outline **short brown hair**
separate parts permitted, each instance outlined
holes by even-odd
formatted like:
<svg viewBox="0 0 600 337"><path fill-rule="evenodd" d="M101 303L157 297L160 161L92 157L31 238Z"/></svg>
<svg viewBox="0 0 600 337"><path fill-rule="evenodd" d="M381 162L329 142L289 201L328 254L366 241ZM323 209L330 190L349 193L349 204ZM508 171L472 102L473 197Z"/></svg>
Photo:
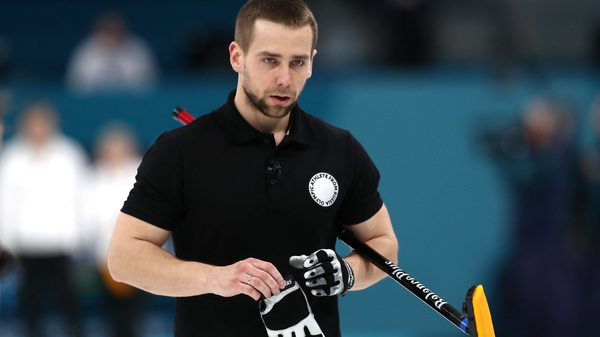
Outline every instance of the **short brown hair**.
<svg viewBox="0 0 600 337"><path fill-rule="evenodd" d="M235 39L246 53L252 40L254 24L258 19L262 19L287 26L291 28L300 28L309 25L313 33L313 38L312 51L316 46L318 35L318 28L317 23L312 12L304 1L300 0L249 0L242 8L238 14L236 21L235 32Z"/></svg>

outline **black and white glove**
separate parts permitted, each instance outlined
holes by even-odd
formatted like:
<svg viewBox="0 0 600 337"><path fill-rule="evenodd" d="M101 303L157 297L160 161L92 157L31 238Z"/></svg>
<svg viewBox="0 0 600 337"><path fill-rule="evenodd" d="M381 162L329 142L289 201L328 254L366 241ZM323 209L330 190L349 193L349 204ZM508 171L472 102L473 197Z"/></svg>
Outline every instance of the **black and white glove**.
<svg viewBox="0 0 600 337"><path fill-rule="evenodd" d="M339 255L334 250L328 249L320 249L309 256L303 255L290 257L289 262L291 266L304 271L303 276L305 284L311 291L312 295L317 296L325 296L344 295L354 284L354 274L349 264Z"/></svg>
<svg viewBox="0 0 600 337"><path fill-rule="evenodd" d="M283 277L286 285L279 295L274 296L267 298L262 297L259 302L259 306L260 314L269 337L325 337L314 317L312 310L302 289L290 274Z"/></svg>

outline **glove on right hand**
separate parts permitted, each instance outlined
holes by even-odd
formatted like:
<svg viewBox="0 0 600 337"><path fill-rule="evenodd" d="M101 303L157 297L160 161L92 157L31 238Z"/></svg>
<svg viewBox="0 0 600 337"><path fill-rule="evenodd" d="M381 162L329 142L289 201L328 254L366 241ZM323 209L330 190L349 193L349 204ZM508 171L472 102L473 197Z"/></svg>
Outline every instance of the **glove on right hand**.
<svg viewBox="0 0 600 337"><path fill-rule="evenodd" d="M325 337L314 317L311 308L303 291L291 275L284 276L286 286L279 295L268 298L260 298L259 305L260 314L269 337Z"/></svg>
<svg viewBox="0 0 600 337"><path fill-rule="evenodd" d="M354 284L354 274L351 267L341 256L331 249L320 249L308 256L304 255L290 257L289 262L292 267L302 270L305 283L307 287L311 289L311 293L315 296L327 296L344 295Z"/></svg>

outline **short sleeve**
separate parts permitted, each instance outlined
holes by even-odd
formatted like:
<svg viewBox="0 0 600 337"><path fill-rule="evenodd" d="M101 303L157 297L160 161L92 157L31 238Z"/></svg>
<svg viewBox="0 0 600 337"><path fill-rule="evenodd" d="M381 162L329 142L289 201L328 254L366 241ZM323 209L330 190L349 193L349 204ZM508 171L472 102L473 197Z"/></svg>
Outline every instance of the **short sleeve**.
<svg viewBox="0 0 600 337"><path fill-rule="evenodd" d="M349 225L357 224L365 221L369 219L379 211L383 205L383 201L378 190L380 175L378 170L366 151L360 143L351 134L351 150L353 170L353 181L351 189L346 197L338 215L338 222L342 224Z"/></svg>
<svg viewBox="0 0 600 337"><path fill-rule="evenodd" d="M138 169L135 183L121 210L122 212L166 230L173 230L175 225L180 221L185 211L183 196L183 169L181 151L175 139L168 133L163 133L146 153Z"/></svg>

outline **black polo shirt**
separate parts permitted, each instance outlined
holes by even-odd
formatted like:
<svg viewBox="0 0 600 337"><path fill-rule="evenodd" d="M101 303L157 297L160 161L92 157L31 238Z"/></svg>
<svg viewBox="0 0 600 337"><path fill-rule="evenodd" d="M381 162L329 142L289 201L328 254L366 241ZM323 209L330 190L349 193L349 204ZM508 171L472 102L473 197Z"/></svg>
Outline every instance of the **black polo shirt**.
<svg viewBox="0 0 600 337"><path fill-rule="evenodd" d="M291 129L277 147L273 135L259 132L244 120L233 103L235 91L230 94L226 104L206 115L201 116L186 126L162 134L145 155L139 168L134 187L122 208L123 212L172 232L175 253L178 258L222 266L252 257L273 263L280 272L293 271L287 262L291 255L309 254L320 248L334 248L340 224L356 224L371 218L383 205L378 191L379 173L364 149L348 131L333 126L295 107L291 113ZM225 298L210 294L176 299L175 336L267 336L259 315L258 303L246 295ZM313 312L325 335L329 337L340 335L337 297L316 298L306 291Z"/></svg>

